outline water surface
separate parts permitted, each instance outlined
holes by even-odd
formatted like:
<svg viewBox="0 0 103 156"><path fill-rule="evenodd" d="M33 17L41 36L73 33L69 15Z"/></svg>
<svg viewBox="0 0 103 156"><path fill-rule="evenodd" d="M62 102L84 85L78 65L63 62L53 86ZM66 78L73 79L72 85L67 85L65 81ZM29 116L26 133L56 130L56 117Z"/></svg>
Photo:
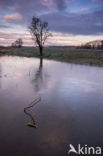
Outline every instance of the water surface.
<svg viewBox="0 0 103 156"><path fill-rule="evenodd" d="M78 144L84 145L86 144L90 146L103 146L103 126L102 122L103 118L103 68L99 67L93 67L82 65L78 65L53 61L45 60L44 59L42 63L38 58L9 57L5 56L0 58L0 155L3 156L68 156L69 144L73 144L76 148ZM29 116L24 113L24 108L37 97L41 97L41 102L40 102L32 108L38 128L27 127L27 124L29 120Z"/></svg>

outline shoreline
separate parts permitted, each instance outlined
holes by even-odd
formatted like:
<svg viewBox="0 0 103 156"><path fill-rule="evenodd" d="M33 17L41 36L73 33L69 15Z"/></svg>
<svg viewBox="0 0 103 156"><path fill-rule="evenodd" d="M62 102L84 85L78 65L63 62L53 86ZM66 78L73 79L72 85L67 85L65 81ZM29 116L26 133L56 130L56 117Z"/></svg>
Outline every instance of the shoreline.
<svg viewBox="0 0 103 156"><path fill-rule="evenodd" d="M65 62L84 65L99 66L103 66L103 50L91 49L78 49L62 48L44 48L43 57L44 58L52 60L55 60ZM0 56L8 55L9 56L13 56L30 57L35 57L40 58L39 52L38 48L30 47L15 48L9 47L2 47L4 48L0 48Z"/></svg>

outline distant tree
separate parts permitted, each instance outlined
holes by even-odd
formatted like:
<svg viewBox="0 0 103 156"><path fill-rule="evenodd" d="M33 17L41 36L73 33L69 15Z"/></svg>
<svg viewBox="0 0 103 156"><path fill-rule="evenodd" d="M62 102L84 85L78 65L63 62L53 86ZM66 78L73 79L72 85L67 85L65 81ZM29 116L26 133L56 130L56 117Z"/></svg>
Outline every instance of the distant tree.
<svg viewBox="0 0 103 156"><path fill-rule="evenodd" d="M18 48L22 47L23 43L22 39L20 38L18 39L10 45L13 47L20 47Z"/></svg>
<svg viewBox="0 0 103 156"><path fill-rule="evenodd" d="M16 42L16 46L20 48L21 46L22 48L23 42L21 38L18 39L14 42Z"/></svg>
<svg viewBox="0 0 103 156"><path fill-rule="evenodd" d="M101 42L101 49L103 49L103 39Z"/></svg>
<svg viewBox="0 0 103 156"><path fill-rule="evenodd" d="M16 47L16 46L14 41L11 45L12 47Z"/></svg>
<svg viewBox="0 0 103 156"><path fill-rule="evenodd" d="M38 45L41 57L42 55L43 57L43 49L45 42L48 38L49 36L50 38L51 34L49 31L48 27L48 23L46 22L41 21L41 19L40 18L32 17L32 21L30 26L28 27L32 36L32 38L37 45Z"/></svg>

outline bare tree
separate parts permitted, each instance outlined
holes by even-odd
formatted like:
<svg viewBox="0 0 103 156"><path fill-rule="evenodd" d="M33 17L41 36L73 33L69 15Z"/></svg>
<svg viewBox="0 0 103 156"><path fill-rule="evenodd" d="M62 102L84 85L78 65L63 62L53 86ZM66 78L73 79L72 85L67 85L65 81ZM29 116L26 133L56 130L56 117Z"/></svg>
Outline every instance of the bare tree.
<svg viewBox="0 0 103 156"><path fill-rule="evenodd" d="M16 46L20 48L21 47L22 47L23 42L21 38L20 37L17 41L16 39Z"/></svg>
<svg viewBox="0 0 103 156"><path fill-rule="evenodd" d="M101 42L101 49L103 49L103 39Z"/></svg>
<svg viewBox="0 0 103 156"><path fill-rule="evenodd" d="M14 42L13 42L11 46L14 47L20 47L18 48L22 47L23 43L22 39L20 38L18 39Z"/></svg>
<svg viewBox="0 0 103 156"><path fill-rule="evenodd" d="M37 45L38 45L41 57L42 55L43 57L43 49L45 42L48 38L49 37L51 36L51 33L49 33L48 24L47 22L40 21L42 20L39 18L33 17L32 20L31 25L29 27L30 32L32 36L32 38Z"/></svg>
<svg viewBox="0 0 103 156"><path fill-rule="evenodd" d="M12 47L16 47L16 45L14 41L11 45Z"/></svg>

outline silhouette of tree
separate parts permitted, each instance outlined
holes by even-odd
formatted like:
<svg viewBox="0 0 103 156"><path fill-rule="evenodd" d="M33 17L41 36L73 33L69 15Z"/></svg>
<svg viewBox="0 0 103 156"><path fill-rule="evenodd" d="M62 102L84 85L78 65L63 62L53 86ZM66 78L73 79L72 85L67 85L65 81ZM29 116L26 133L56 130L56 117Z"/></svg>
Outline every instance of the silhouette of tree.
<svg viewBox="0 0 103 156"><path fill-rule="evenodd" d="M16 39L16 46L20 48L21 47L22 47L23 42L21 38L20 37L17 41Z"/></svg>
<svg viewBox="0 0 103 156"><path fill-rule="evenodd" d="M49 37L51 36L51 33L49 33L48 24L47 22L40 21L42 20L39 18L33 17L32 20L31 25L29 27L30 32L32 36L32 38L37 45L38 45L41 57L42 55L43 57L43 49L45 42L48 38Z"/></svg>
<svg viewBox="0 0 103 156"><path fill-rule="evenodd" d="M13 42L11 46L14 47L20 47L18 48L22 47L23 43L22 39L20 38L18 39L14 42Z"/></svg>
<svg viewBox="0 0 103 156"><path fill-rule="evenodd" d="M103 49L103 39L101 42L101 49Z"/></svg>

